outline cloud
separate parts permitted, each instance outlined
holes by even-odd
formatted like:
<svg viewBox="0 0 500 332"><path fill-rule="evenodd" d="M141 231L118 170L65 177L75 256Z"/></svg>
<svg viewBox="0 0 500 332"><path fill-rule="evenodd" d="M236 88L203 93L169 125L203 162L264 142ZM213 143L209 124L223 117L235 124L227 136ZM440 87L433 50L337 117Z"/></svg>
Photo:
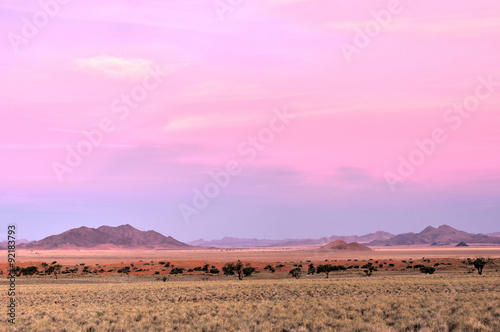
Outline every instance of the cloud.
<svg viewBox="0 0 500 332"><path fill-rule="evenodd" d="M252 124L257 124L261 123L265 124L262 120L262 115L253 113L237 114L234 112L217 112L215 113L194 115L175 118L170 121L165 128L165 130L173 131L188 130L199 128L216 128L242 126L248 126Z"/></svg>
<svg viewBox="0 0 500 332"><path fill-rule="evenodd" d="M382 30L404 34L416 34L423 35L427 37L459 37L476 36L479 34L491 33L500 27L500 22L497 18L485 17L474 18L456 17L402 17L394 16L393 20ZM361 28L375 18L371 18L363 21L357 20L327 22L326 27L338 31L351 31L354 33L356 28Z"/></svg>
<svg viewBox="0 0 500 332"><path fill-rule="evenodd" d="M373 188L373 186L379 187L379 185L366 169L355 167L339 167L334 171L332 182L336 187L345 189L350 188Z"/></svg>
<svg viewBox="0 0 500 332"><path fill-rule="evenodd" d="M280 6L284 6L296 3L305 2L309 2L312 0L270 0L270 6L276 7Z"/></svg>
<svg viewBox="0 0 500 332"><path fill-rule="evenodd" d="M129 59L105 55L93 56L95 57L75 59L75 63L77 70L86 71L94 74L98 74L118 79L126 79L135 80L140 79L146 76L150 67L154 64L152 61L144 59Z"/></svg>

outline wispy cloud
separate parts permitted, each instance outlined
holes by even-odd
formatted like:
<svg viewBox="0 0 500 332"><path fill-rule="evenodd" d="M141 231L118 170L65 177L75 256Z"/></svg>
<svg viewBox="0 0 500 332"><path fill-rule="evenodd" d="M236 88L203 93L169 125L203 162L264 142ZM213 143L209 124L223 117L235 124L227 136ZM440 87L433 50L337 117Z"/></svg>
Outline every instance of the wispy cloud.
<svg viewBox="0 0 500 332"><path fill-rule="evenodd" d="M76 69L113 78L122 79L137 80L142 78L147 75L148 69L153 65L152 61L145 59L137 59L117 57L108 55L99 55L94 57L84 58L80 58L75 60Z"/></svg>

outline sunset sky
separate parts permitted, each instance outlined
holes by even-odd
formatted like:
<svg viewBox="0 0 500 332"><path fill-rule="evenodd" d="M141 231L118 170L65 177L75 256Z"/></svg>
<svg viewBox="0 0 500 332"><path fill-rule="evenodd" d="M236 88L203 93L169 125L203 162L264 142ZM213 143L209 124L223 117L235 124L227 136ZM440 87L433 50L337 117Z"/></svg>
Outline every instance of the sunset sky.
<svg viewBox="0 0 500 332"><path fill-rule="evenodd" d="M230 236L282 239L370 233L377 230L401 233L446 224L469 232L500 232L500 2L424 1L240 0L98 1L0 1L0 215L4 240L7 223L18 223L19 237L35 240L76 227L129 224L141 230L153 229L182 241ZM217 185L212 176L231 167L234 173ZM197 198L195 193L207 191L212 198Z"/></svg>

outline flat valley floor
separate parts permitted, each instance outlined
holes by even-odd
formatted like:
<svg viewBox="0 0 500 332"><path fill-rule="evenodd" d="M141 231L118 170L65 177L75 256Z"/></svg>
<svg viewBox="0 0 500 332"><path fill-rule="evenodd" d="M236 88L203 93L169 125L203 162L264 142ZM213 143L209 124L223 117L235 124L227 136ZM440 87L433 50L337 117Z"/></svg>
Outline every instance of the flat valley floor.
<svg viewBox="0 0 500 332"><path fill-rule="evenodd" d="M105 266L140 264L141 268L148 267L146 274L91 273L87 275L60 275L57 279L52 275L20 277L16 279L16 325L8 324L6 310L0 325L1 331L346 331L500 331L500 273L500 248L444 248L440 249L418 248L381 249L368 252L316 252L305 249L297 250L285 249L265 250L261 249L180 251L22 251L17 252L19 264L28 265L55 261L63 265ZM231 276L195 274L169 275L163 261L175 262L177 266L192 266L208 262L217 266L238 259L251 263L263 272L241 280ZM364 264L371 262L384 266L367 278L360 269L332 272L327 279L325 274L307 275L307 265L311 262L317 265L326 260L331 264ZM491 258L493 263L485 268L482 276L467 261L477 257ZM404 267L421 263L437 265L435 274L424 274L412 268ZM9 299L7 295L8 281L4 276L0 283L0 301L5 309ZM285 267L273 273L266 272L261 267L268 263L274 265L281 261ZM299 279L292 278L287 272L296 265L302 265L303 273ZM395 263L394 269L385 267Z"/></svg>

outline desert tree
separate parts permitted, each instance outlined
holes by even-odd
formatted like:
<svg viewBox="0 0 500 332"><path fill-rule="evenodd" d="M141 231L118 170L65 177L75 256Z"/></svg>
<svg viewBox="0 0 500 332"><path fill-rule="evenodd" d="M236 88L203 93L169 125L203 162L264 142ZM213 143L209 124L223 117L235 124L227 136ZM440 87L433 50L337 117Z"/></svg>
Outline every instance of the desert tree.
<svg viewBox="0 0 500 332"><path fill-rule="evenodd" d="M227 276L235 275L235 267L234 263L230 262L228 262L222 267L223 273L226 277Z"/></svg>
<svg viewBox="0 0 500 332"><path fill-rule="evenodd" d="M478 274L481 275L484 267L488 262L486 259L482 258L476 258L476 259L473 263L474 267L478 270Z"/></svg>
<svg viewBox="0 0 500 332"><path fill-rule="evenodd" d="M176 267L174 268L168 273L173 275L178 274L183 274L184 270L184 268L180 267Z"/></svg>
<svg viewBox="0 0 500 332"><path fill-rule="evenodd" d="M57 280L57 275L61 270L62 265L56 264L58 265L52 265L49 267L48 268L45 273L48 275L52 274L52 272Z"/></svg>
<svg viewBox="0 0 500 332"><path fill-rule="evenodd" d="M20 273L24 275L30 275L37 274L39 273L38 268L39 267L33 266L28 266L28 267L20 269Z"/></svg>
<svg viewBox="0 0 500 332"><path fill-rule="evenodd" d="M435 272L435 268L433 267L421 266L420 268L420 272L426 274L433 274Z"/></svg>
<svg viewBox="0 0 500 332"><path fill-rule="evenodd" d="M300 267L297 267L288 272L293 276L291 277L293 277L297 279L299 279L301 277L302 271Z"/></svg>
<svg viewBox="0 0 500 332"><path fill-rule="evenodd" d="M363 270L363 271L367 277L371 276L374 270L375 272L376 270L376 268L374 266L370 265L367 269Z"/></svg>
<svg viewBox="0 0 500 332"><path fill-rule="evenodd" d="M329 278L329 273L338 270L338 267L334 265L328 264L323 264L325 265L320 265L316 268L316 272L317 274L324 273L326 274L326 278Z"/></svg>
<svg viewBox="0 0 500 332"><path fill-rule="evenodd" d="M229 262L222 268L224 275L230 276L231 275L235 275L237 276L239 280L241 280L245 277L250 277L253 273L257 272L255 271L257 270L248 263L244 265L243 264L239 259L236 263Z"/></svg>
<svg viewBox="0 0 500 332"><path fill-rule="evenodd" d="M274 273L276 270L276 268L269 264L265 267L264 266L264 270L268 270L272 273Z"/></svg>
<svg viewBox="0 0 500 332"><path fill-rule="evenodd" d="M315 275L313 274L316 273L316 268L315 268L313 263L311 263L310 265L309 263L308 270L307 274Z"/></svg>

